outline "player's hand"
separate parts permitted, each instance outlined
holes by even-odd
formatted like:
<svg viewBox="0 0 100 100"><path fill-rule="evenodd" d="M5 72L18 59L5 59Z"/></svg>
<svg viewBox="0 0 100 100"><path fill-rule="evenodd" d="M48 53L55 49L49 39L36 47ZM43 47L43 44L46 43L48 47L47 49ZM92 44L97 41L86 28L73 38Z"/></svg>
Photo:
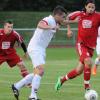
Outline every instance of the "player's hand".
<svg viewBox="0 0 100 100"><path fill-rule="evenodd" d="M72 31L68 31L67 33L67 37L70 38L72 37L73 33Z"/></svg>
<svg viewBox="0 0 100 100"><path fill-rule="evenodd" d="M69 24L69 20L64 20L63 23L63 25L65 25Z"/></svg>
<svg viewBox="0 0 100 100"><path fill-rule="evenodd" d="M23 57L24 59L28 59L29 57L28 53L26 52L24 56Z"/></svg>

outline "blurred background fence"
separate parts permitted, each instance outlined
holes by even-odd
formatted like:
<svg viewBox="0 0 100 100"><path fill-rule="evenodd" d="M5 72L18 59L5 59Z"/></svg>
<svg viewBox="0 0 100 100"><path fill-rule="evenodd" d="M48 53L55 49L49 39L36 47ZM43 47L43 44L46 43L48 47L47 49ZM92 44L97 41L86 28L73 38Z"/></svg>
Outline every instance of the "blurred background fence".
<svg viewBox="0 0 100 100"><path fill-rule="evenodd" d="M11 12L13 11L9 12L2 12L4 11L0 12L0 28L4 27L3 26L3 22L7 19L12 19L14 22L14 29L22 35L24 39L26 44L28 44L29 41L33 34L39 20L40 21L43 17L49 16L49 15L53 13L51 12L26 12L28 11L20 12L15 11ZM57 46L57 45L60 46L64 46L68 45L69 46L73 46L75 43L77 31L77 24L73 24L71 25L72 29L73 33L74 33L72 38L71 39L67 38L66 32L67 34L67 28L65 27L61 27L60 31L57 32L53 38L50 44L50 45Z"/></svg>
<svg viewBox="0 0 100 100"><path fill-rule="evenodd" d="M70 38L67 37L67 29L65 28L61 28L54 36L50 44L50 46L74 46L75 44L76 38L77 28L72 28L73 34L74 35ZM36 28L16 28L15 30L21 34L24 39L26 44L28 44L30 40L30 39L34 33L35 29Z"/></svg>

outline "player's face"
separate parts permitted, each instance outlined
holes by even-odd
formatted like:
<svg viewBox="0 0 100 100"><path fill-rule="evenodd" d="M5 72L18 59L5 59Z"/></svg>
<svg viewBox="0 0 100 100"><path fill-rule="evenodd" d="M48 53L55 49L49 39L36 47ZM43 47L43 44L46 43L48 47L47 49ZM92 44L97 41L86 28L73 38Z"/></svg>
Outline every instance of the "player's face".
<svg viewBox="0 0 100 100"><path fill-rule="evenodd" d="M12 32L13 28L13 24L6 23L5 22L4 27L5 34L10 34Z"/></svg>
<svg viewBox="0 0 100 100"><path fill-rule="evenodd" d="M64 13L60 14L58 14L58 22L61 23L65 20L66 16L66 14Z"/></svg>
<svg viewBox="0 0 100 100"><path fill-rule="evenodd" d="M89 3L84 7L86 8L86 12L92 14L95 10L95 4L91 3Z"/></svg>

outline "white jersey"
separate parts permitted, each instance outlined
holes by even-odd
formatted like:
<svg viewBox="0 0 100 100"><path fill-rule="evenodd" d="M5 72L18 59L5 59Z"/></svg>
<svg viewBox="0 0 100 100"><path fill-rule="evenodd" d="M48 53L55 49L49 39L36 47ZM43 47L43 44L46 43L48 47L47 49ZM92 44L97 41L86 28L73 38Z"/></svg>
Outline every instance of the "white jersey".
<svg viewBox="0 0 100 100"><path fill-rule="evenodd" d="M98 33L97 42L96 49L97 55L100 55L100 26L98 29Z"/></svg>
<svg viewBox="0 0 100 100"><path fill-rule="evenodd" d="M55 30L50 29L46 30L38 28L36 28L36 29L33 36L30 41L28 47L28 51L30 51L38 49L46 49L48 46L50 42L53 37L55 32L57 31ZM44 18L43 21L47 24L53 27L57 26L56 25L56 23L54 18L51 14L50 16Z"/></svg>
<svg viewBox="0 0 100 100"><path fill-rule="evenodd" d="M98 37L100 37L100 26L98 29Z"/></svg>

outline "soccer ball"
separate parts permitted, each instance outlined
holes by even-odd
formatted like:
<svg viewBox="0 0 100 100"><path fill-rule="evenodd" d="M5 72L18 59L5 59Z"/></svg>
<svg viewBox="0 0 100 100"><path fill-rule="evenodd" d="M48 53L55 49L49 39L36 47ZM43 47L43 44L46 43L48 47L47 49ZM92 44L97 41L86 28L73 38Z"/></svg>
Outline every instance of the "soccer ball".
<svg viewBox="0 0 100 100"><path fill-rule="evenodd" d="M86 91L85 95L85 99L88 100L98 100L98 95L96 91L94 90L89 90L87 91Z"/></svg>

